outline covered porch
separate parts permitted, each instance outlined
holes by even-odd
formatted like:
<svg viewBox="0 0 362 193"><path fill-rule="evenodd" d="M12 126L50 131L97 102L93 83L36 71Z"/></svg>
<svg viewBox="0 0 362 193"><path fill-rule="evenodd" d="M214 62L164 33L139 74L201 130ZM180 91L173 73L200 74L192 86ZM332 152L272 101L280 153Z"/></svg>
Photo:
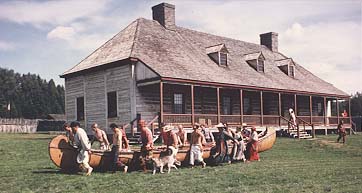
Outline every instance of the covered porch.
<svg viewBox="0 0 362 193"><path fill-rule="evenodd" d="M153 82L152 87L157 87L157 97L153 98L153 104L158 103L159 109L160 121L174 125L181 124L188 127L195 123L203 123L209 125L214 125L221 122L236 126L245 123L249 125L262 126L285 126L289 124L285 119L289 119L289 108L294 109L297 117L307 123L322 126L334 126L338 124L339 120L343 120L345 124L350 124L350 103L349 98L343 98L339 96L322 95L317 93L296 92L267 89L263 89L225 85L212 83L202 83L184 80L162 79L156 82ZM146 87L151 85L138 85Z"/></svg>

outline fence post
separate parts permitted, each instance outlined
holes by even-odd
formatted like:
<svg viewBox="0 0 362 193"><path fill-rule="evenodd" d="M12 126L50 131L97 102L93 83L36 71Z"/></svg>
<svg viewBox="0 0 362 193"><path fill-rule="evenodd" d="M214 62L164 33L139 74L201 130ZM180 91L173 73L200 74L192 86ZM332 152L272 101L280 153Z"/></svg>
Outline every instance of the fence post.
<svg viewBox="0 0 362 193"><path fill-rule="evenodd" d="M297 124L297 131L298 139L300 139L300 133L299 124Z"/></svg>
<svg viewBox="0 0 362 193"><path fill-rule="evenodd" d="M315 133L314 124L312 124L312 137L315 138Z"/></svg>
<svg viewBox="0 0 362 193"><path fill-rule="evenodd" d="M161 112L158 112L158 126L159 132L161 128L160 129L162 119L161 118Z"/></svg>

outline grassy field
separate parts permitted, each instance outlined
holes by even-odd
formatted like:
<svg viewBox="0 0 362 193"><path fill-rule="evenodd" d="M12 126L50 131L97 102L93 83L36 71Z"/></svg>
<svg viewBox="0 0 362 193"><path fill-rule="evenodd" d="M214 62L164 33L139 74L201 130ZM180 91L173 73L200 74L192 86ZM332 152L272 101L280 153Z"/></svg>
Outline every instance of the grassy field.
<svg viewBox="0 0 362 193"><path fill-rule="evenodd" d="M261 161L246 164L240 163L216 167L196 168L182 168L169 174L158 174L154 176L149 173L135 172L126 174L118 173L94 173L88 177L81 175L60 173L50 160L48 156L47 145L52 136L43 134L0 134L0 192L362 192L362 135L347 136L347 143L343 145L334 142L337 136L333 135L325 136L318 136L318 140L309 141L284 138L278 138L272 150L261 153Z"/></svg>

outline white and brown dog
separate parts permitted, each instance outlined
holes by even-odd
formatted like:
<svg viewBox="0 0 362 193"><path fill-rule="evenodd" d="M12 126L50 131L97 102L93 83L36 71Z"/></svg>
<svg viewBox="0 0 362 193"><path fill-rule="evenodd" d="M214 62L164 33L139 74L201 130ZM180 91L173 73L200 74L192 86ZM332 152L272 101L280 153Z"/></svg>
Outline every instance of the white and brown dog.
<svg viewBox="0 0 362 193"><path fill-rule="evenodd" d="M166 166L168 169L168 173L170 173L171 169L172 168L179 169L175 166L177 165L179 166L181 165L180 161L177 161L176 159L176 155L178 150L175 148L171 146L171 147L167 148L171 150L171 154L163 156L160 155L160 158L152 158L153 166L153 175L155 175L157 168L160 168L160 173L164 173L163 170L164 167Z"/></svg>

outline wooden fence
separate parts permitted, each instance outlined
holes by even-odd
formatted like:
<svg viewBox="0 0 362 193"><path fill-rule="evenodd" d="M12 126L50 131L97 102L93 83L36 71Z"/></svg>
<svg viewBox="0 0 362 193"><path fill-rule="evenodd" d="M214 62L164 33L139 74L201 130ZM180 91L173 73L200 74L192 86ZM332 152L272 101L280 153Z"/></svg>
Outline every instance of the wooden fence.
<svg viewBox="0 0 362 193"><path fill-rule="evenodd" d="M33 133L38 132L57 131L61 131L62 127L65 122L66 121L53 120L33 119L6 119L0 118L0 133Z"/></svg>
<svg viewBox="0 0 362 193"><path fill-rule="evenodd" d="M33 133L37 131L38 121L40 120L36 119L2 119L1 117L0 122L0 133Z"/></svg>

